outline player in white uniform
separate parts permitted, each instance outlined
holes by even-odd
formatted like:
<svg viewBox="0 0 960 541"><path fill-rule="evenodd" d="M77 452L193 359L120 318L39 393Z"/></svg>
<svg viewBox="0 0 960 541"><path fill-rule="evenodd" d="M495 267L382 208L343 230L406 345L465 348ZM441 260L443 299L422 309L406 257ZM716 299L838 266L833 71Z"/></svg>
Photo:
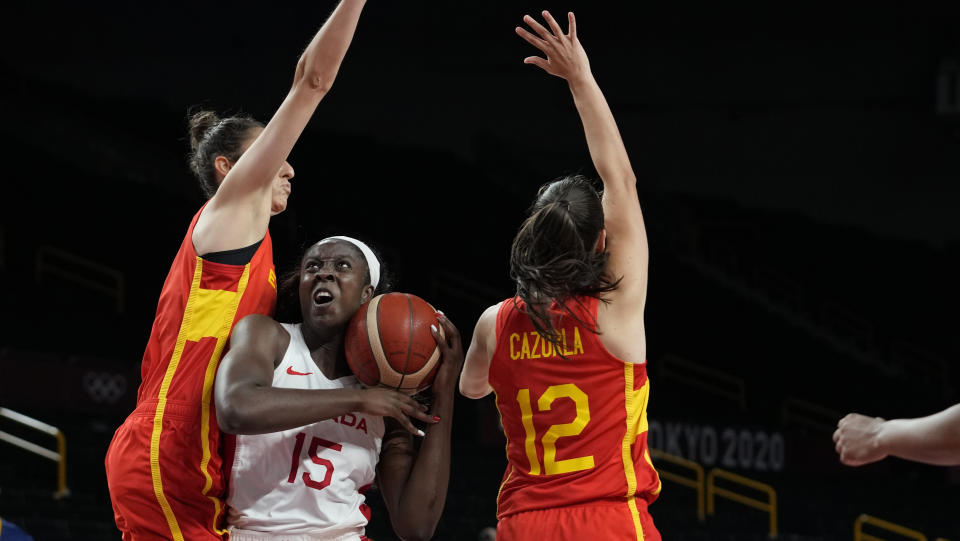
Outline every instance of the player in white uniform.
<svg viewBox="0 0 960 541"><path fill-rule="evenodd" d="M228 447L226 462L229 469L228 522L237 529L290 534L306 534L338 539L348 535L355 537L362 535L369 516L363 493L373 482L384 433L383 417L348 413L341 416L285 431L259 435L236 435L233 453ZM290 343L280 365L274 370L273 387L292 389L359 389L362 385L351 375L331 380L318 370L303 339L299 325L282 325L290 336ZM235 529L231 539L243 541L244 536Z"/></svg>
<svg viewBox="0 0 960 541"><path fill-rule="evenodd" d="M443 356L433 386L433 410L429 412L407 395L383 388L363 388L349 370L344 357L343 339L347 324L360 306L379 292L380 262L364 243L341 236L320 241L305 252L299 275L299 294L303 324L285 325L264 316L249 316L237 324L231 338L231 348L217 372L214 394L220 428L237 436L227 439L225 467L229 473L228 516L233 541L300 540L361 540L370 514L363 495L378 473L378 482L396 534L403 539L430 539L443 509L449 477L450 439L454 391L463 356L459 333L447 318L438 313L446 338L433 330ZM412 425L411 418L428 423L423 432ZM411 434L424 437L418 451L414 448Z"/></svg>

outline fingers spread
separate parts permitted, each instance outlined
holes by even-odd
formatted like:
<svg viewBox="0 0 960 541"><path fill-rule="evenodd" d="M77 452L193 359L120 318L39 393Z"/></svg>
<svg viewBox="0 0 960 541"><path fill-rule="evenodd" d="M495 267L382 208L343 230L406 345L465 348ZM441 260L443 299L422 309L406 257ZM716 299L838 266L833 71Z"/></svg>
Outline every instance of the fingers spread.
<svg viewBox="0 0 960 541"><path fill-rule="evenodd" d="M546 9L541 13L548 24L554 36L557 37L564 35L559 25L550 13Z"/></svg>
<svg viewBox="0 0 960 541"><path fill-rule="evenodd" d="M526 14L523 19L542 39L547 40L551 38L552 36L550 32L532 17Z"/></svg>
<svg viewBox="0 0 960 541"><path fill-rule="evenodd" d="M544 52L548 44L546 42L538 38L526 30L520 27L516 27L515 32L521 37L529 43Z"/></svg>

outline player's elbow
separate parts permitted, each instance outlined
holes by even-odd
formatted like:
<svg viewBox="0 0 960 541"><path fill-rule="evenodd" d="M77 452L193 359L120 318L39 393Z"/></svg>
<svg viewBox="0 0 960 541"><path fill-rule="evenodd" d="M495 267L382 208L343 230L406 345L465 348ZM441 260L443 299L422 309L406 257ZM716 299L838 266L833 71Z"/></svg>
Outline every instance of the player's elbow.
<svg viewBox="0 0 960 541"><path fill-rule="evenodd" d="M252 414L242 405L246 402L237 397L238 392L234 391L225 393L221 396L217 396L216 401L216 417L220 430L226 433L233 434L243 434L248 432Z"/></svg>
<svg viewBox="0 0 960 541"><path fill-rule="evenodd" d="M220 406L218 402L216 414L217 420L220 430L226 433L233 434L241 433L241 428L242 424L237 413L233 408Z"/></svg>
<svg viewBox="0 0 960 541"><path fill-rule="evenodd" d="M443 502L434 497L421 502L416 508L401 508L397 518L391 517L391 522L396 536L404 541L426 541L433 538L442 510Z"/></svg>
<svg viewBox="0 0 960 541"><path fill-rule="evenodd" d="M332 87L334 76L315 71L307 71L301 84L305 90L318 95L325 95Z"/></svg>
<svg viewBox="0 0 960 541"><path fill-rule="evenodd" d="M294 91L304 95L312 95L318 99L323 97L331 88L335 77L335 73L330 73L325 70L320 70L303 65L298 67L297 74L294 84Z"/></svg>
<svg viewBox="0 0 960 541"><path fill-rule="evenodd" d="M468 398L475 399L479 399L488 395L492 390L488 383L484 382L482 385L472 384L461 378L459 385L459 390L462 395Z"/></svg>

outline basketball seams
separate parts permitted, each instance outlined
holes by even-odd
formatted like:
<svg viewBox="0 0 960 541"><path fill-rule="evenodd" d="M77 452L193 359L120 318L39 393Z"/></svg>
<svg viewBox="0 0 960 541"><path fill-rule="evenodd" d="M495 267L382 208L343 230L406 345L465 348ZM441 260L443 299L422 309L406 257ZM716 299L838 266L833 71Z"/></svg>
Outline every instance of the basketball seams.
<svg viewBox="0 0 960 541"><path fill-rule="evenodd" d="M372 341L374 348L374 357L378 367L380 378L380 384L390 387L397 387L398 383L395 372L389 369L384 369L391 366L385 350L383 346L383 339L380 318L382 312L381 306L386 297L381 296L376 299L375 309L367 312L368 321L376 331L376 339Z"/></svg>
<svg viewBox="0 0 960 541"><path fill-rule="evenodd" d="M400 371L401 375L398 390L403 388L403 383L406 378L410 362L410 358L413 344L415 324L415 316L412 301L408 294L403 294L407 304L407 316L408 338L406 342L406 354L402 368Z"/></svg>
<svg viewBox="0 0 960 541"><path fill-rule="evenodd" d="M373 326L376 331L376 340L372 341L374 345L374 352L375 360L378 365L380 376L380 384L390 388L399 389L402 379L402 375L398 380L398 375L393 369L385 350L383 346L383 336L382 327L380 319L381 313L381 303L387 299L385 295L376 298L375 311L368 310L367 314L368 322L372 320ZM390 369L381 369L383 368L392 368Z"/></svg>
<svg viewBox="0 0 960 541"><path fill-rule="evenodd" d="M436 311L431 304L412 294L395 292L376 296L357 312L348 328L346 349L348 362L355 375L365 377L361 381L366 385L375 385L411 394L428 387L437 371L442 351L425 327L431 324ZM441 325L438 329L441 339L445 334ZM365 332L364 338L357 335Z"/></svg>
<svg viewBox="0 0 960 541"><path fill-rule="evenodd" d="M381 377L381 372L379 363L376 361L376 357L374 351L374 347L370 339L370 335L368 327L369 325L369 321L367 317L363 317L363 334L367 339L367 343L369 350L369 356L364 357L369 360L376 372L376 381L380 381ZM379 306L379 298L375 298L368 302L372 303L377 309ZM367 313L369 313L370 305L369 303L365 308Z"/></svg>

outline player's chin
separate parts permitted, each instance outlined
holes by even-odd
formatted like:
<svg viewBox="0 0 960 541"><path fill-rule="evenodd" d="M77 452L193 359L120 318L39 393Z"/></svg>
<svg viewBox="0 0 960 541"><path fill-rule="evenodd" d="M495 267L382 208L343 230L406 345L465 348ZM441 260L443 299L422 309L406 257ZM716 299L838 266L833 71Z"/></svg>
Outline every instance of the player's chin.
<svg viewBox="0 0 960 541"><path fill-rule="evenodd" d="M336 328L345 327L350 319L350 315L344 315L332 302L324 304L314 304L311 309L310 313L311 319L316 325L328 328Z"/></svg>
<svg viewBox="0 0 960 541"><path fill-rule="evenodd" d="M288 195L282 195L274 198L271 204L271 215L276 215L283 212L287 208Z"/></svg>

